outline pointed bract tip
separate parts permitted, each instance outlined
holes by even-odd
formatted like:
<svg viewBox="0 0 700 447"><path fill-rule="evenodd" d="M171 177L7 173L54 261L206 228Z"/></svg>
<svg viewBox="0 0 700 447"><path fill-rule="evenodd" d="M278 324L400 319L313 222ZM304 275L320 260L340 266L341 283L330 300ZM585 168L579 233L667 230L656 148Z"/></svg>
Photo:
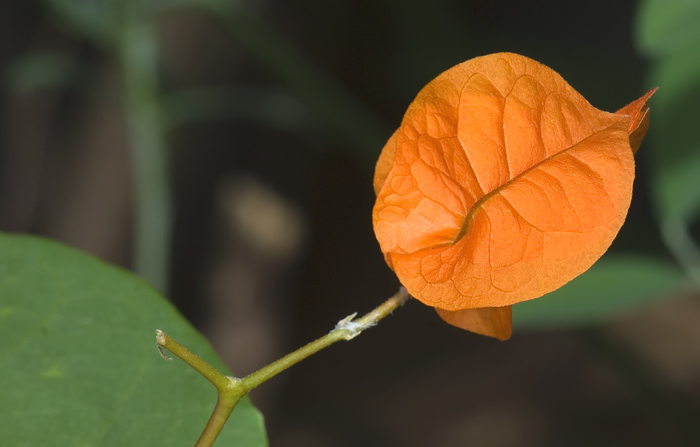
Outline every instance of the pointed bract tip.
<svg viewBox="0 0 700 447"><path fill-rule="evenodd" d="M633 153L637 152L647 132L649 125L649 108L647 103L650 98L658 89L658 87L654 87L641 97L615 112L616 114L629 116L630 120L628 129L630 137L630 143Z"/></svg>

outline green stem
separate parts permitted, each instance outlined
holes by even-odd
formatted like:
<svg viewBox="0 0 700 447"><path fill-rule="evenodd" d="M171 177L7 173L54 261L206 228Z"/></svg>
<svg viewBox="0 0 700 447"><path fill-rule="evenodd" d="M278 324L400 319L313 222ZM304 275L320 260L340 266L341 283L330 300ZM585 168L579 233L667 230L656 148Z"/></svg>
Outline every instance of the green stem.
<svg viewBox="0 0 700 447"><path fill-rule="evenodd" d="M225 376L192 352L175 341L162 331L156 330L156 336L159 350L163 359L172 360L163 353L162 348L165 348L184 361L208 380L217 388L218 396L215 408L195 447L209 447L213 444L236 405L246 393L245 389L241 386L241 379Z"/></svg>
<svg viewBox="0 0 700 447"><path fill-rule="evenodd" d="M159 96L157 63L158 59L158 46L155 27L137 2L127 2L124 17L122 39L120 43L121 57L121 66L125 92L125 110L130 143L132 172L136 205L135 220L134 269L142 277L162 292L166 293L171 226L171 209L166 162L166 142Z"/></svg>
<svg viewBox="0 0 700 447"><path fill-rule="evenodd" d="M170 360L162 351L163 347L184 361L210 381L218 389L218 398L216 406L206 426L195 447L211 447L240 399L250 391L266 381L304 359L326 347L340 340L349 340L355 337L365 330L375 325L383 318L407 301L410 297L405 289L401 288L398 293L374 310L358 320L354 320L355 314L349 316L338 323L333 331L301 348L242 379L225 376L160 330L156 331L158 347L165 359Z"/></svg>
<svg viewBox="0 0 700 447"><path fill-rule="evenodd" d="M246 393L240 387L233 389L228 393L220 391L218 397L216 406L204 430L194 447L208 447L212 446L220 433L235 407L240 400ZM238 379L230 379L233 381Z"/></svg>
<svg viewBox="0 0 700 447"><path fill-rule="evenodd" d="M167 360L173 360L164 355L161 349L165 348L184 361L208 380L219 390L225 389L229 384L229 378L221 374L214 368L202 359L175 341L159 329L156 332L158 347L161 352L162 357Z"/></svg>
<svg viewBox="0 0 700 447"><path fill-rule="evenodd" d="M351 315L339 322L334 330L325 336L316 340L242 379L242 383L247 391L251 390L283 371L320 350L340 340L349 340L355 337L365 330L375 325L379 321L405 302L410 297L405 289L401 288L399 292L373 311L357 320L353 320L356 314Z"/></svg>

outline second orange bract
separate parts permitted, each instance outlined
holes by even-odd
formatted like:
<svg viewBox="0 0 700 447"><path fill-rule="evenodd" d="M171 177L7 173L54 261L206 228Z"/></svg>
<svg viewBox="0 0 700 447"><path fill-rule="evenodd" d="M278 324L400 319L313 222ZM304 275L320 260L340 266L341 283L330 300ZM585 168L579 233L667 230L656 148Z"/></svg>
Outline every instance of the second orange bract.
<svg viewBox="0 0 700 447"><path fill-rule="evenodd" d="M648 99L653 91L614 114L595 109L553 70L529 58L509 53L501 53L476 58L451 68L429 83L409 106L402 123L385 146L377 163L374 182L377 198L373 213L374 230L385 258L409 293L420 301L435 308L445 321L468 330L502 339L511 337L511 304L543 296L584 272L607 250L624 221L631 200L634 171L633 151L638 147L648 127Z"/></svg>

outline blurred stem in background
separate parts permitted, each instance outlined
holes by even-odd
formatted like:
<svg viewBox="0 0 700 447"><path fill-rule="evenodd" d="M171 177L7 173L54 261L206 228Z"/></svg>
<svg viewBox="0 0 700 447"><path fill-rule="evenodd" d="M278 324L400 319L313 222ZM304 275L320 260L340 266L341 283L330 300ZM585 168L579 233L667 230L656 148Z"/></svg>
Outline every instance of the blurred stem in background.
<svg viewBox="0 0 700 447"><path fill-rule="evenodd" d="M171 230L171 205L167 176L167 158L161 105L158 93L158 76L157 72L158 44L154 21L138 2L127 2L121 45L122 68L125 87L125 105L131 146L136 205L134 270L161 291L166 293ZM379 151L389 134L377 118L339 84L302 56L287 40L266 24L237 4L212 1L207 4L209 9L224 22L240 44L252 53L300 95L321 120L325 121L354 161L365 169L371 170Z"/></svg>
<svg viewBox="0 0 700 447"><path fill-rule="evenodd" d="M167 294L170 247L172 230L171 219L171 201L167 171L167 152L159 93L158 69L158 43L155 25L138 1L124 3L124 16L120 46L121 68L125 91L124 104L131 154L131 161L136 207L135 212L134 271L160 291Z"/></svg>
<svg viewBox="0 0 700 447"><path fill-rule="evenodd" d="M684 270L689 278L694 281L696 289L700 289L700 251L694 240L686 222L678 218L668 217L661 220L661 233L664 241L667 247Z"/></svg>
<svg viewBox="0 0 700 447"><path fill-rule="evenodd" d="M340 145L355 162L366 170L372 170L381 149L390 135L390 130L383 125L379 119L339 83L303 56L287 39L266 23L248 11L237 2L224 2L216 0L211 0L206 3L209 10L223 22L239 44L260 60L270 71L278 76L302 97L319 119L331 129Z"/></svg>

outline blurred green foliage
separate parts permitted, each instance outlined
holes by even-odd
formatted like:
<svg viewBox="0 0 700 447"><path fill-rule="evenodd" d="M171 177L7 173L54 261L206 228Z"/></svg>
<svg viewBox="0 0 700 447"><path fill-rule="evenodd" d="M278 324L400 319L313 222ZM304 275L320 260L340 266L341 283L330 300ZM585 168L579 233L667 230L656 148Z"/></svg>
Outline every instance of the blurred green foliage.
<svg viewBox="0 0 700 447"><path fill-rule="evenodd" d="M224 2L217 0L151 0L147 1L133 0L43 0L46 5L57 17L60 22L67 30L88 38L101 45L118 47L126 23L131 15L137 15L148 20L156 20L159 14L182 7L203 6ZM239 2L235 0L227 3L235 5Z"/></svg>
<svg viewBox="0 0 700 447"><path fill-rule="evenodd" d="M636 41L641 52L651 58L659 58L673 54L687 47L695 47L700 41L700 28L697 24L700 20L700 2L693 0L645 0L640 3L636 23ZM694 60L687 61L692 64Z"/></svg>
<svg viewBox="0 0 700 447"><path fill-rule="evenodd" d="M242 121L261 122L270 127L303 134L313 138L322 133L323 129L311 112L307 104L285 89L263 88L254 85L242 86L227 88L201 88L177 91L165 97L164 102L169 127L173 128L193 122L202 121L233 120Z"/></svg>
<svg viewBox="0 0 700 447"><path fill-rule="evenodd" d="M636 36L639 50L652 61L649 85L661 87L653 100L653 125L650 132L657 206L661 219L678 218L688 222L695 218L700 210L700 140L697 131L697 124L700 120L700 56L700 2L687 0L648 0L641 3L637 20Z"/></svg>
<svg viewBox="0 0 700 447"><path fill-rule="evenodd" d="M653 181L652 188L658 216L665 242L669 249L694 281L700 285L700 251L691 229L700 212L700 136L697 130L700 119L700 39L700 2L689 0L645 0L640 4L636 29L636 39L639 51L652 61L648 84L660 87L652 102L652 125L649 132L651 164Z"/></svg>
<svg viewBox="0 0 700 447"><path fill-rule="evenodd" d="M540 298L516 304L513 313L513 322L516 330L531 329L561 329L591 326L610 320L648 305L688 286L688 280L680 269L671 263L648 257L610 254L606 255L585 273L559 289Z"/></svg>
<svg viewBox="0 0 700 447"><path fill-rule="evenodd" d="M57 87L61 87L69 82L75 75L76 65L74 59L66 55L54 52L44 52L42 53L31 53L14 62L9 68L6 74L9 88L14 94L21 95L45 88Z"/></svg>

